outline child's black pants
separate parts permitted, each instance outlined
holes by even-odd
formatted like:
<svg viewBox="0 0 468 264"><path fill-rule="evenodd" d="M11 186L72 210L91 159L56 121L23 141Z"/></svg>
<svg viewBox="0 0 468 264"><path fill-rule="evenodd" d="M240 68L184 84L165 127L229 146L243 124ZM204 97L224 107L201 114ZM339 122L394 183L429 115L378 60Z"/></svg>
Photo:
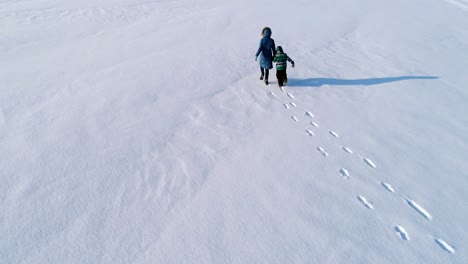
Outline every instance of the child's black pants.
<svg viewBox="0 0 468 264"><path fill-rule="evenodd" d="M287 81L287 76L286 69L284 70L278 70L277 69L276 74L278 81L279 86L283 86L285 81L286 83Z"/></svg>

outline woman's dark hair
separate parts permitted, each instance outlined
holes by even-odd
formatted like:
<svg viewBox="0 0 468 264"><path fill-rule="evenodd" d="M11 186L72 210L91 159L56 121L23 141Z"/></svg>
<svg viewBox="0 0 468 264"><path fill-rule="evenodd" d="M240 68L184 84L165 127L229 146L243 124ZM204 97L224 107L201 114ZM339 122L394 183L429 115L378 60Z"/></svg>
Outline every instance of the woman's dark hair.
<svg viewBox="0 0 468 264"><path fill-rule="evenodd" d="M271 33L271 29L268 27L264 27L261 32L261 35L264 36L266 30L269 30Z"/></svg>

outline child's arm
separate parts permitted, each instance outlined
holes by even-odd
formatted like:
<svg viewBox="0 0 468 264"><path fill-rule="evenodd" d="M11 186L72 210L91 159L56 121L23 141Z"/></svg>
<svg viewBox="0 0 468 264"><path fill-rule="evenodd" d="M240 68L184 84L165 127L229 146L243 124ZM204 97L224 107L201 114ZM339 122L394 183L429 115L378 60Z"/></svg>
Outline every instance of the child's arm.
<svg viewBox="0 0 468 264"><path fill-rule="evenodd" d="M294 69L295 65L295 64L293 60L288 56L287 55L287 59L291 64Z"/></svg>

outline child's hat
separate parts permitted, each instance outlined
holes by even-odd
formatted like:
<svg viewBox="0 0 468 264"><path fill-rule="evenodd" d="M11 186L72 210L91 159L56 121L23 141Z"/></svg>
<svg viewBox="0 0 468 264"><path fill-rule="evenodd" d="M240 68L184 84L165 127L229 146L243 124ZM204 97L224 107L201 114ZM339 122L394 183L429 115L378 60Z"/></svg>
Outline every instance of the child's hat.
<svg viewBox="0 0 468 264"><path fill-rule="evenodd" d="M276 51L279 52L277 51L282 52L283 52L283 48L281 46L277 46Z"/></svg>

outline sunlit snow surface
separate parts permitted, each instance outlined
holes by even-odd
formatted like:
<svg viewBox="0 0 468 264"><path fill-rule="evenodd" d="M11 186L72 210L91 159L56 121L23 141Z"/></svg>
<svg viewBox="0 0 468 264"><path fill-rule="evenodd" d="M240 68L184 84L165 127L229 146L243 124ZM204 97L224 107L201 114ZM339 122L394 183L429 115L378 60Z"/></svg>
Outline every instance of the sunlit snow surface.
<svg viewBox="0 0 468 264"><path fill-rule="evenodd" d="M468 2L464 0L263 1L165 0L81 1L61 0L23 1L3 0L0 9L0 263L468 263L468 191L468 73ZM263 26L270 26L275 40L294 61L296 68L288 67L288 84L281 92L272 69L267 87L259 78L260 72L255 56Z"/></svg>

